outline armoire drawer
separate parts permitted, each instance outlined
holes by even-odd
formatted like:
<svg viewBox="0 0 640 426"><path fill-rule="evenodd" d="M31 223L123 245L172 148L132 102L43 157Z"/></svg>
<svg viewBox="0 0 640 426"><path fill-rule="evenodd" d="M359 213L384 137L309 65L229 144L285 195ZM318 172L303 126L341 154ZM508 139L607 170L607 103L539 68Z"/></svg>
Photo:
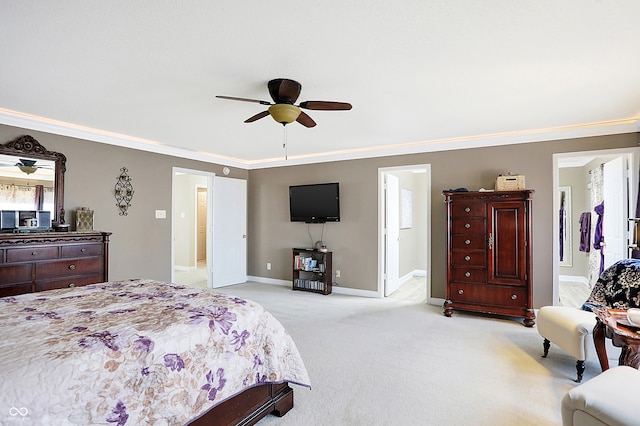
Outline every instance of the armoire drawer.
<svg viewBox="0 0 640 426"><path fill-rule="evenodd" d="M453 218L451 221L451 234L466 234L470 233L481 234L486 234L485 222L484 218L468 217L470 218Z"/></svg>
<svg viewBox="0 0 640 426"><path fill-rule="evenodd" d="M35 247L17 248L7 249L7 263L18 262L36 261L50 259L55 259L59 257L59 248L56 246L33 246Z"/></svg>
<svg viewBox="0 0 640 426"><path fill-rule="evenodd" d="M467 283L485 283L487 278L487 272L486 268L479 268L455 267L450 269L450 277L451 281Z"/></svg>
<svg viewBox="0 0 640 426"><path fill-rule="evenodd" d="M95 257L93 258L67 259L53 262L44 262L36 264L36 281L47 279L78 275L85 275L102 273L103 269L103 257Z"/></svg>
<svg viewBox="0 0 640 426"><path fill-rule="evenodd" d="M89 257L92 256L103 256L103 244L84 244L82 245L77 245L61 246L61 258Z"/></svg>
<svg viewBox="0 0 640 426"><path fill-rule="evenodd" d="M485 234L473 234L461 235L451 235L451 250L484 250L487 246L487 240Z"/></svg>
<svg viewBox="0 0 640 426"><path fill-rule="evenodd" d="M484 217L486 213L486 208L484 203L473 202L469 202L459 201L461 202L451 203L451 217Z"/></svg>
<svg viewBox="0 0 640 426"><path fill-rule="evenodd" d="M472 251L468 250L457 250L451 252L451 266L458 267L465 267L469 266L478 267L486 267L486 251L482 250L476 250Z"/></svg>
<svg viewBox="0 0 640 426"><path fill-rule="evenodd" d="M458 282L449 284L451 289L450 294L452 302L465 303L476 303L486 305L490 305L510 307L527 307L526 292L526 287L508 286L494 286L473 284L457 283Z"/></svg>
<svg viewBox="0 0 640 426"><path fill-rule="evenodd" d="M60 279L40 281L36 283L36 292L56 289L76 287L102 282L102 274L94 274L96 275L68 277Z"/></svg>

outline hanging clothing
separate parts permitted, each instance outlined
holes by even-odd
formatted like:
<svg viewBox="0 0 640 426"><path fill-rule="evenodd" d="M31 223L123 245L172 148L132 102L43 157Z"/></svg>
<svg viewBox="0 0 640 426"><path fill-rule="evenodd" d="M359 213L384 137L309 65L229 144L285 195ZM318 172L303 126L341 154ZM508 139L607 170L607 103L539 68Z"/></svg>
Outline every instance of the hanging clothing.
<svg viewBox="0 0 640 426"><path fill-rule="evenodd" d="M583 212L580 217L579 221L580 225L580 238L579 251L585 252L589 252L591 246L590 242L591 238L591 212Z"/></svg>
<svg viewBox="0 0 640 426"><path fill-rule="evenodd" d="M603 229L604 202L604 201L594 207L594 210L598 216L596 223L594 234L594 239L593 246L595 250L600 250L601 255L600 270L600 274L602 274L604 267L604 246L602 243L604 242Z"/></svg>
<svg viewBox="0 0 640 426"><path fill-rule="evenodd" d="M563 262L564 252L564 216L565 214L564 207L561 207L559 213L559 217L560 221L559 226L559 260Z"/></svg>

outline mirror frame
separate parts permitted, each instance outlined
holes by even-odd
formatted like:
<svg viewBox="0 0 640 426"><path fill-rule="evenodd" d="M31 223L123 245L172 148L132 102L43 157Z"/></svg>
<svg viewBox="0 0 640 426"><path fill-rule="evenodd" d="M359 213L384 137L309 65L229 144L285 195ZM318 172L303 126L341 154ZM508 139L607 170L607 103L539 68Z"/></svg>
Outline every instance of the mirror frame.
<svg viewBox="0 0 640 426"><path fill-rule="evenodd" d="M55 162L54 181L54 210L52 219L52 223L64 224L64 175L66 171L66 157L61 153L49 151L30 135L25 135L17 138L0 146L0 154L22 157L26 156L36 159L49 160Z"/></svg>

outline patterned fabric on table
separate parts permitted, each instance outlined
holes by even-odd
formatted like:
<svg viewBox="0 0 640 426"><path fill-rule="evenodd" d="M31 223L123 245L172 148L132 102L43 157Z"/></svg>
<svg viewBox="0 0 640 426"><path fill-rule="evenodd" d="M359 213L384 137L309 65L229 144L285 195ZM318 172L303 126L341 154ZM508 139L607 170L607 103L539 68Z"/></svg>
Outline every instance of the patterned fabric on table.
<svg viewBox="0 0 640 426"><path fill-rule="evenodd" d="M586 310L592 310L591 307L604 306L615 309L624 309L640 307L640 260L636 259L625 259L617 262L605 270L601 274L583 308Z"/></svg>
<svg viewBox="0 0 640 426"><path fill-rule="evenodd" d="M94 284L89 286L0 298L0 424L12 420L19 424L60 425L182 425L218 404L248 388L261 384L289 382L308 386L308 375L295 345L280 323L257 303L205 290L148 280L133 280Z"/></svg>

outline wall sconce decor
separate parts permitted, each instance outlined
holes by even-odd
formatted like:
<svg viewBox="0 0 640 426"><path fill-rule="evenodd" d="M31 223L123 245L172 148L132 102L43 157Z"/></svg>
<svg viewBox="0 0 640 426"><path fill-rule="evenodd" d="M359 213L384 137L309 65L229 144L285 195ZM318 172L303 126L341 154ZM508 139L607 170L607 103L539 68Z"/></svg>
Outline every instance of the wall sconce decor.
<svg viewBox="0 0 640 426"><path fill-rule="evenodd" d="M127 210L130 206L131 201L134 193L133 187L131 183L131 179L127 173L127 168L122 166L121 170L121 174L117 178L114 192L117 203L116 204L120 211L119 215L127 215Z"/></svg>

